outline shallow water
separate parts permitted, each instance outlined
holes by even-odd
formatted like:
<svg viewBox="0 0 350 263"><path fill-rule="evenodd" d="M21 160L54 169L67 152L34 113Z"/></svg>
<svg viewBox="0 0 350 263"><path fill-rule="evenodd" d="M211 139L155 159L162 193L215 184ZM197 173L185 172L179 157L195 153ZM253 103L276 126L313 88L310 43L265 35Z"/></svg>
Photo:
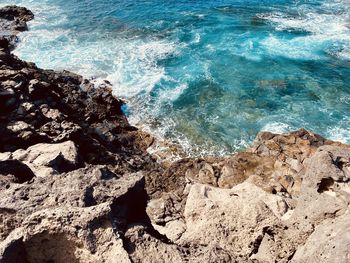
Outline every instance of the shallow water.
<svg viewBox="0 0 350 263"><path fill-rule="evenodd" d="M260 130L283 132L304 127L332 139L350 143L350 1L313 0L309 1L257 0L191 0L164 1L156 0L89 0L79 1L57 0L0 0L1 4L18 4L26 6L35 12L36 18L30 25L30 31L21 35L22 41L14 53L26 60L33 61L42 68L68 69L98 81L106 79L113 83L115 94L127 100L129 119L133 124L142 125L160 136L182 144L189 153L197 155L207 153L224 154L236 151L250 143Z"/></svg>

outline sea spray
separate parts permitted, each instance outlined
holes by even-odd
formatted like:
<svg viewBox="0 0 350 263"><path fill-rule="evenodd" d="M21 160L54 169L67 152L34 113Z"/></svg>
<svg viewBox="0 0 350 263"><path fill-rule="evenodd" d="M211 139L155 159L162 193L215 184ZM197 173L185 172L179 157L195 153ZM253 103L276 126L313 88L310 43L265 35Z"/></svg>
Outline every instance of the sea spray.
<svg viewBox="0 0 350 263"><path fill-rule="evenodd" d="M41 67L72 70L96 81L108 80L114 85L114 93L125 100L128 105L127 115L131 123L145 127L158 136L182 145L190 155L215 154L225 154L237 151L247 146L260 130L283 132L303 127L333 139L350 143L350 88L350 52L349 7L346 1L297 1L268 0L264 1L244 0L199 1L193 2L184 1L166 2L157 0L143 1L92 0L81 2L62 0L18 0L14 1L4 0L1 4L19 4L29 7L37 16L29 25L30 31L21 34L21 40L15 52L20 58L35 62Z"/></svg>

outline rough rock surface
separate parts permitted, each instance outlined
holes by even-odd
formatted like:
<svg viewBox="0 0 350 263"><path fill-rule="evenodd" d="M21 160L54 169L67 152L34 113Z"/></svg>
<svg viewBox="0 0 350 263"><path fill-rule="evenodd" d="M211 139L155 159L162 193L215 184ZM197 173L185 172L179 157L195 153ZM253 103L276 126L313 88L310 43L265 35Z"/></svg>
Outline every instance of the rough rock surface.
<svg viewBox="0 0 350 263"><path fill-rule="evenodd" d="M27 9L22 7L12 6L7 6L0 9L0 24L1 32L0 43L0 47L5 48L8 46L11 49L13 49L18 40L16 33L27 30L27 22L33 19L35 15L31 11Z"/></svg>
<svg viewBox="0 0 350 263"><path fill-rule="evenodd" d="M109 82L96 87L80 76L66 71L60 72L39 69L32 63L24 62L11 54L19 32L27 29L26 23L34 17L28 9L12 6L0 9L0 151L0 263L74 262L295 262L350 262L350 213L350 147L324 138L303 129L287 134L279 135L266 132L260 133L251 147L245 151L225 157L186 158L173 162L159 162L161 154L152 155L146 151L155 141L153 137L130 125L121 110L122 101L112 95Z"/></svg>

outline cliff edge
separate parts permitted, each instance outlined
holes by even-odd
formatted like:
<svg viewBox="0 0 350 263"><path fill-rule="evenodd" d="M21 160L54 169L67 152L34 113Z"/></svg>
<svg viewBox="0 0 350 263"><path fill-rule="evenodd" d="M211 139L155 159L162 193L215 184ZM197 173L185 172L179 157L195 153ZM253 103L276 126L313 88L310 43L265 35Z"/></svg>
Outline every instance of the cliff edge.
<svg viewBox="0 0 350 263"><path fill-rule="evenodd" d="M66 71L61 72L39 69L32 63L23 61L10 53L18 40L18 33L27 29L27 22L34 18L33 13L23 7L9 6L0 9L0 257L0 263L75 262L299 262L350 262L350 216L349 212L350 192L350 147L302 129L288 134L259 133L251 148L228 157L185 158L172 163L162 162L146 150L155 142L151 136L130 125L121 110L123 102L112 95L111 84L107 82L96 87L79 75Z"/></svg>

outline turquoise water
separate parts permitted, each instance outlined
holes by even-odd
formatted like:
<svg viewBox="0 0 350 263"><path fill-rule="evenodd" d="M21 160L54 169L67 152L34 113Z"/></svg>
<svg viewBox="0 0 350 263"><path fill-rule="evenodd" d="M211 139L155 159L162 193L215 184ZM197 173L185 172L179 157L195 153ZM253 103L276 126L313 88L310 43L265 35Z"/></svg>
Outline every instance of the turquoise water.
<svg viewBox="0 0 350 263"><path fill-rule="evenodd" d="M35 62L39 67L72 70L98 82L105 78L114 84L114 93L127 101L129 119L133 124L140 125L164 138L181 143L189 153L196 155L206 153L224 154L236 151L249 144L259 131L285 132L303 127L333 139L350 143L350 5L349 1L312 0L308 1L266 0L179 0L175 1L145 0L84 0L80 1L60 0L0 0L1 4L15 3L29 7L35 12L36 18L30 25L30 31L22 34L22 40L15 52L21 58Z"/></svg>

